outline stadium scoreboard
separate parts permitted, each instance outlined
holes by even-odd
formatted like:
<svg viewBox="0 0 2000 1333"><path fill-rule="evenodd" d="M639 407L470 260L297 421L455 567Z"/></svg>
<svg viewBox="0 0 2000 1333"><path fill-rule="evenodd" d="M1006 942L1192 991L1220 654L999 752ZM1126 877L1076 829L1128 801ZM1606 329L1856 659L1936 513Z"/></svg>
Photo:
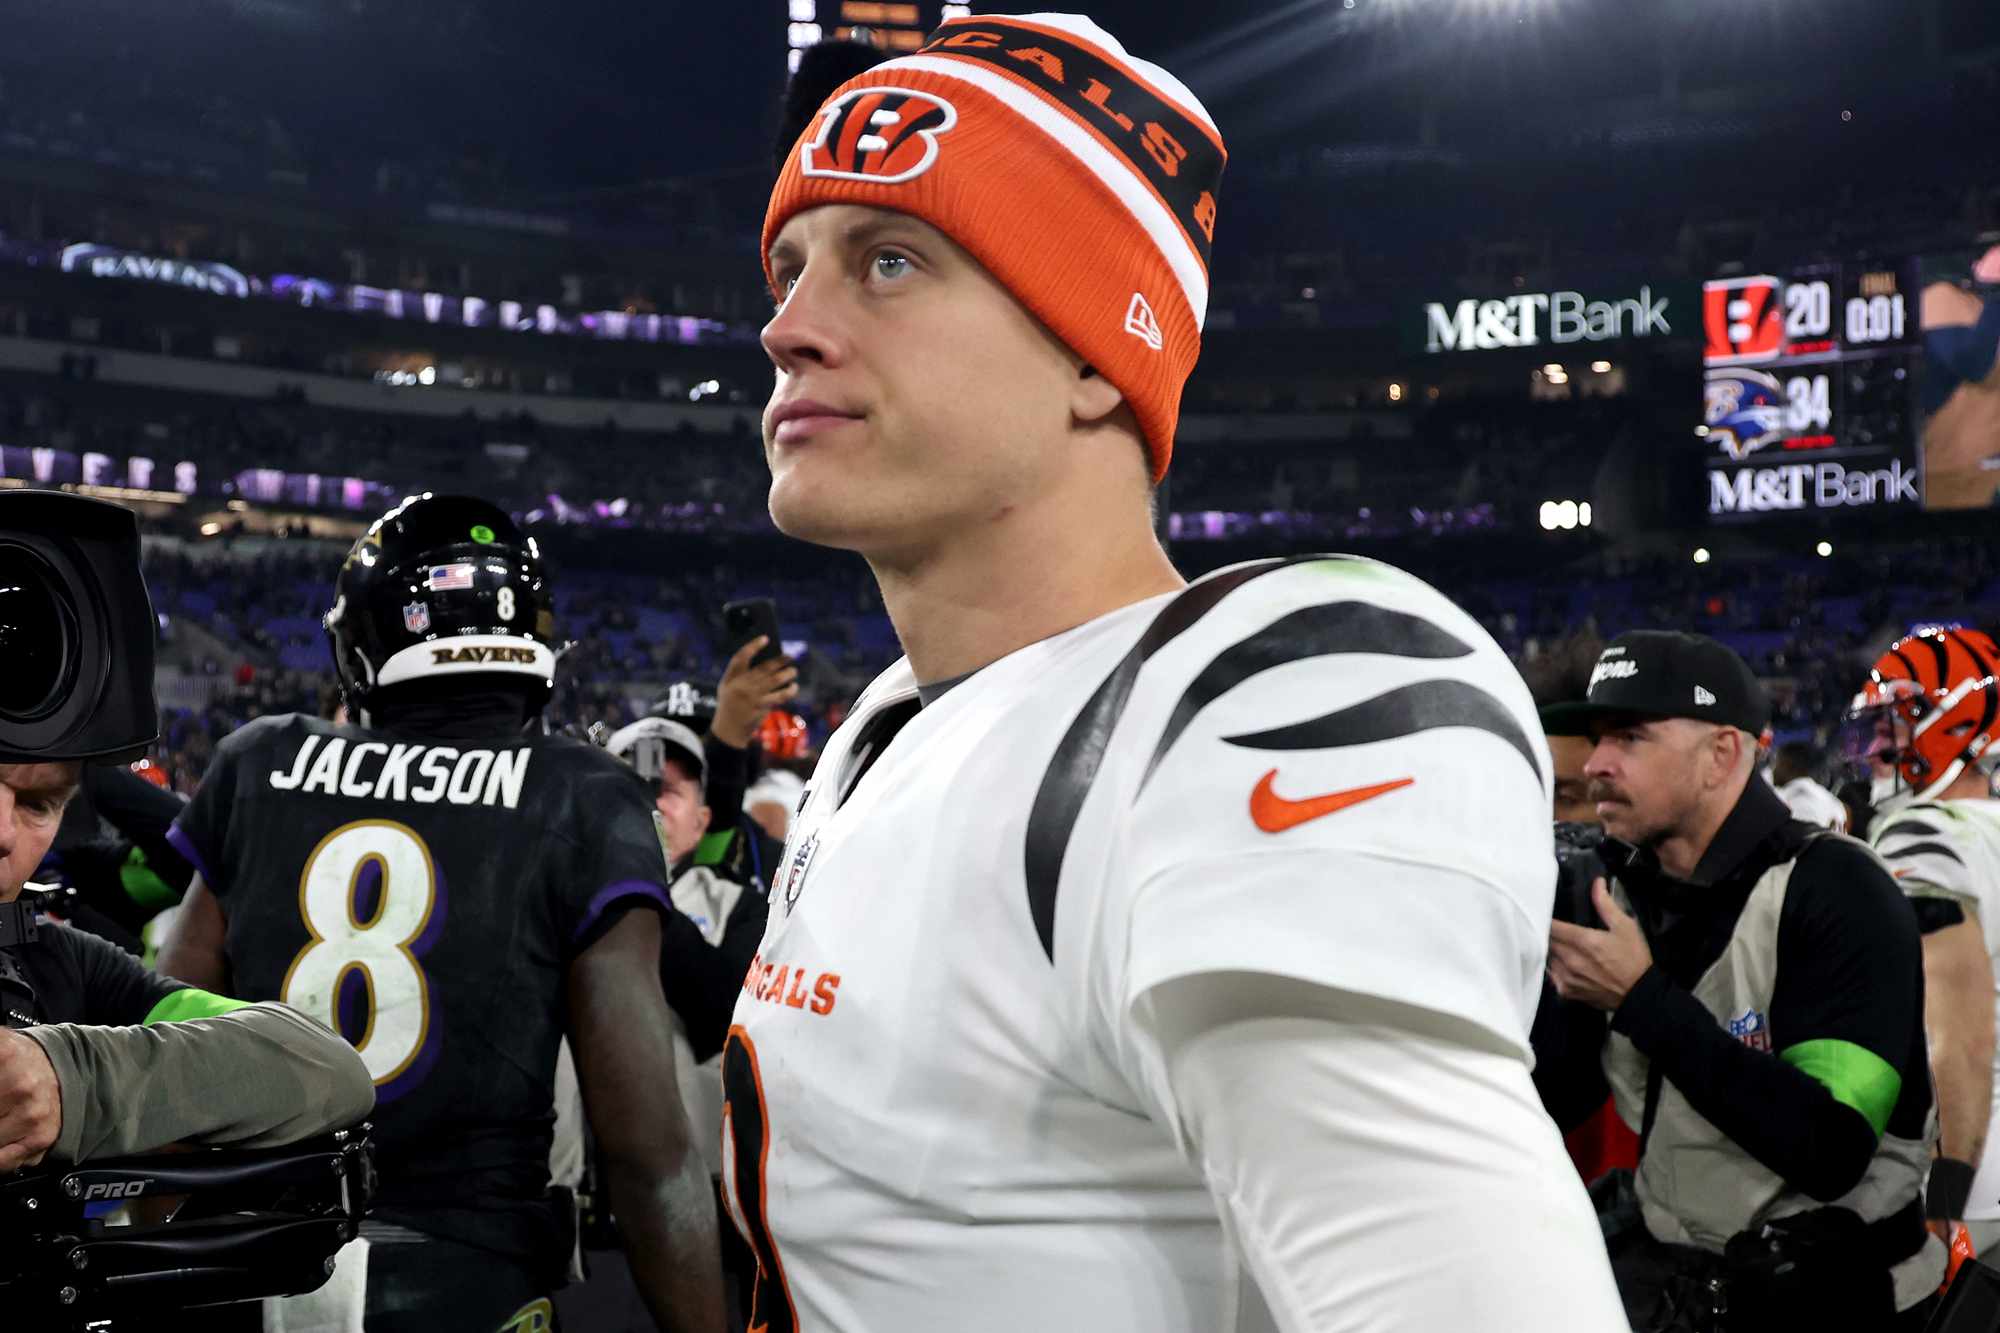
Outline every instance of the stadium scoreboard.
<svg viewBox="0 0 2000 1333"><path fill-rule="evenodd" d="M1919 263L1915 259L1881 264L1814 264L1779 273L1716 278L1703 285L1704 412L1696 431L1704 446L1707 512L1714 521L1732 521L1776 515L1917 509L1922 497L1917 390L1923 343L1917 315Z"/></svg>
<svg viewBox="0 0 2000 1333"><path fill-rule="evenodd" d="M797 70L802 50L824 40L852 40L866 42L895 54L919 50L931 31L946 19L970 14L974 6L964 3L940 3L934 0L786 0L788 68Z"/></svg>

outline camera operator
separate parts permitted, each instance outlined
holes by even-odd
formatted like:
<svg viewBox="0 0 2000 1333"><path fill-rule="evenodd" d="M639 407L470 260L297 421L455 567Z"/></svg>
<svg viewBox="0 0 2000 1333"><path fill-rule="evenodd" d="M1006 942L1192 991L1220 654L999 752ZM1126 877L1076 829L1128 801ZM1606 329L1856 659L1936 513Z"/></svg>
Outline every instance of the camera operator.
<svg viewBox="0 0 2000 1333"><path fill-rule="evenodd" d="M1607 1218L1607 1243L1635 1329L1920 1328L1944 1270L1944 1249L1924 1228L1921 1192L1935 1131L1922 1025L1922 962L1915 919L1883 864L1860 843L1794 819L1776 792L1755 776L1757 744L1769 707L1749 668L1726 646L1696 635L1645 631L1621 635L1604 650L1580 714L1596 744L1584 768L1608 835L1600 851L1611 878L1593 885L1592 903L1604 926L1554 924L1548 968L1560 994L1609 1018L1600 1061L1574 1061L1569 1078L1608 1080L1622 1117L1641 1134L1634 1216L1622 1230Z"/></svg>
<svg viewBox="0 0 2000 1333"><path fill-rule="evenodd" d="M374 1104L367 1069L346 1042L283 1004L242 1005L155 975L115 945L77 930L38 922L23 890L56 837L65 807L79 788L84 762L127 762L153 740L157 725L151 694L153 616L139 572L136 519L127 511L74 496L26 491L0 495L0 821L0 988L6 1027L0 1030L0 1172L43 1161L70 1162L153 1151L171 1144L265 1146L291 1143L363 1120Z"/></svg>
<svg viewBox="0 0 2000 1333"><path fill-rule="evenodd" d="M70 891L65 900L48 906L67 923L103 937L140 956L146 956L148 930L162 914L178 904L193 877L193 868L167 838L167 832L186 805L185 798L123 765L94 765L84 768L81 790L66 810L52 850L37 877L46 883L52 874Z"/></svg>

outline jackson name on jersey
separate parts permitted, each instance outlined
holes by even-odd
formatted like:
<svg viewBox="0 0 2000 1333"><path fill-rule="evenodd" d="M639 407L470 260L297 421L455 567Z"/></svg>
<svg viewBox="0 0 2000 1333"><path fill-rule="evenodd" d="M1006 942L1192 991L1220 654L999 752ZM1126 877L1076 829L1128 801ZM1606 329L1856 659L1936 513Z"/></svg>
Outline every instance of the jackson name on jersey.
<svg viewBox="0 0 2000 1333"><path fill-rule="evenodd" d="M1876 824L1870 838L1907 894L1913 898L1938 897L1957 902L1979 929L1988 952L2000 972L2000 799L1956 799L1911 803ZM2000 1219L2000 1149L1994 1146L2000 1133L2000 1098L1996 1098L1996 1111L1988 1126L1987 1148L1976 1175L1966 1216L1976 1220ZM1996 1088L2000 1088L2000 1054L1995 1057ZM1996 985L1996 1007L2000 1009L2000 984Z"/></svg>
<svg viewBox="0 0 2000 1333"><path fill-rule="evenodd" d="M1531 700L1509 661L1471 618L1416 578L1368 560L1320 556L1239 566L1015 651L921 708L907 661L878 677L824 750L773 883L771 921L740 998L724 1059L726 1208L762 1262L752 1328L825 1333L949 1326L964 1331L1089 1327L1095 1333L1208 1333L1273 1326L1183 1148L1148 998L1163 983L1206 972L1257 972L1369 994L1463 1018L1525 1055L1551 913L1550 766Z"/></svg>
<svg viewBox="0 0 2000 1333"><path fill-rule="evenodd" d="M512 810L519 806L533 752L525 748L492 749L358 739L307 735L297 752L270 770L267 782L272 789L381 801L496 806Z"/></svg>

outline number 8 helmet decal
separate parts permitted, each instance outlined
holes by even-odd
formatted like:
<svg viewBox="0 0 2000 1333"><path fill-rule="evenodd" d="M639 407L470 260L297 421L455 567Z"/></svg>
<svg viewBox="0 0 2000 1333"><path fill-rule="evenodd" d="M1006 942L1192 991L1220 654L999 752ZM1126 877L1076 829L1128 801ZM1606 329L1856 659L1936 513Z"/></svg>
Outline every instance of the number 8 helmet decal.
<svg viewBox="0 0 2000 1333"><path fill-rule="evenodd" d="M537 708L552 694L555 664L564 646L555 639L551 595L538 546L504 511L481 499L427 493L408 499L373 523L350 551L337 577L335 603L324 619L343 696L353 711L367 711L381 689L407 682L462 674L497 673L540 681Z"/></svg>

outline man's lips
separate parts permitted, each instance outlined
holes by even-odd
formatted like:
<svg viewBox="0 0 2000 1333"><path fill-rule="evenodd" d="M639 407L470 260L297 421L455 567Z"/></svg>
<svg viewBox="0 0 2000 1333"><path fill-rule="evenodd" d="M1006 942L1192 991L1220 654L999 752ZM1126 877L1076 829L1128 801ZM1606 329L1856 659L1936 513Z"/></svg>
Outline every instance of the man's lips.
<svg viewBox="0 0 2000 1333"><path fill-rule="evenodd" d="M800 399L780 405L770 412L773 442L783 445L795 444L844 424L861 419L861 414L814 400Z"/></svg>

